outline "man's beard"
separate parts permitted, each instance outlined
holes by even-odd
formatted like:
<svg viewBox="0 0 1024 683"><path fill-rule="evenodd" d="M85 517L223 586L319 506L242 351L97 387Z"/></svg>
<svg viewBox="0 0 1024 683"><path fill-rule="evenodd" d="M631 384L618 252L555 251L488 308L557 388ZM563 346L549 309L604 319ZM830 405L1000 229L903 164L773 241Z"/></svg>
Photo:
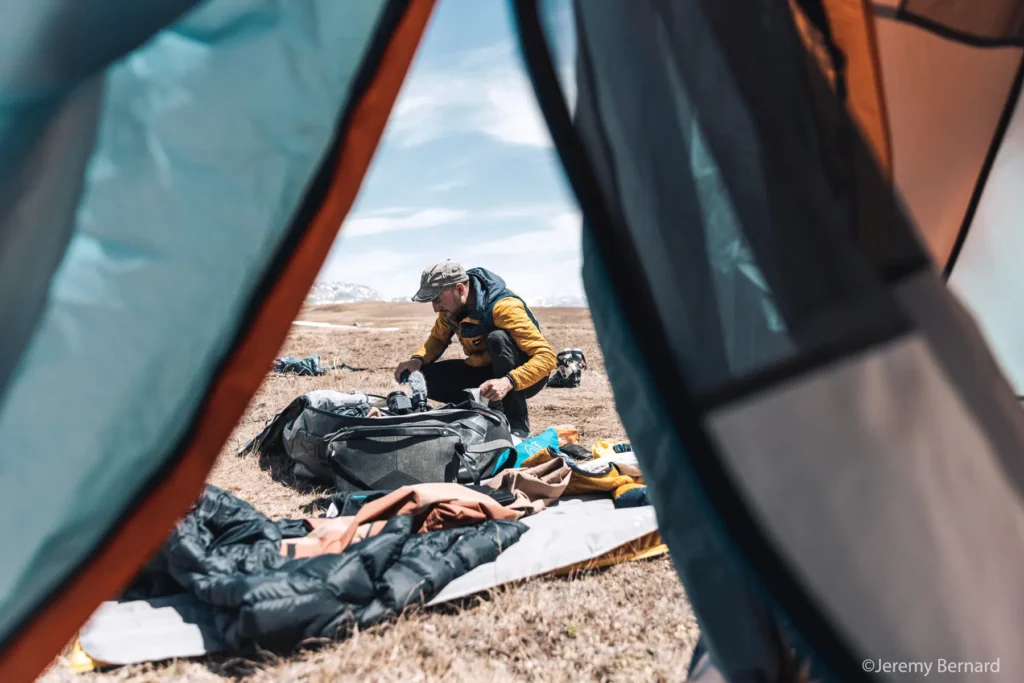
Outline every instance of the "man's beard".
<svg viewBox="0 0 1024 683"><path fill-rule="evenodd" d="M467 295L466 301L460 305L451 313L447 314L449 321L455 325L468 315L471 313L470 306L473 301L473 294L471 290Z"/></svg>
<svg viewBox="0 0 1024 683"><path fill-rule="evenodd" d="M466 315L467 310L468 306L464 304L448 315L449 320L453 323L457 323L463 319Z"/></svg>

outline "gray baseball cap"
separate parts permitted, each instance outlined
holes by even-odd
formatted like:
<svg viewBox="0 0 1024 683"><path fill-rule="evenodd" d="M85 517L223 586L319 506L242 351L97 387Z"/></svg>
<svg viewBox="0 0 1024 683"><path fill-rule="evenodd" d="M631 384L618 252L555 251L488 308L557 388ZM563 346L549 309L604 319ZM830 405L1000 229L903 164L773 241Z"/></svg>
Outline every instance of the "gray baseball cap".
<svg viewBox="0 0 1024 683"><path fill-rule="evenodd" d="M415 302L431 302L447 287L463 282L467 282L469 278L465 270L460 263L447 259L433 264L422 272L420 285L419 289L411 300Z"/></svg>

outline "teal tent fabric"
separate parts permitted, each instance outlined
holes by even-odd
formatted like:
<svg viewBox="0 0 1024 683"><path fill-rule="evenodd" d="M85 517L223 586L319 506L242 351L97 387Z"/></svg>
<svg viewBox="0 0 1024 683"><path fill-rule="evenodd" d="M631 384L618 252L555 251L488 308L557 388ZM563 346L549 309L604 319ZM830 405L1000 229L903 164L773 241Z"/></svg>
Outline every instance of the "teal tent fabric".
<svg viewBox="0 0 1024 683"><path fill-rule="evenodd" d="M197 0L172 0L150 3L121 0L92 3L40 1L4 4L0 26L0 331L0 407L8 380L40 318L51 278L67 244L82 186L83 170L93 146L102 94L102 77L96 73L194 4Z"/></svg>
<svg viewBox="0 0 1024 683"><path fill-rule="evenodd" d="M55 189L52 223L57 229L67 208L76 204L67 248L50 284L46 306L11 380L0 415L0 518L19 522L3 525L0 540L7 550L0 568L0 641L93 550L145 484L160 472L188 428L213 374L225 356L342 119L352 87L388 2L381 1L208 0L172 24L146 23L147 12L96 14L107 22L78 24L77 31L91 28L104 38L92 68L98 69L125 49L133 48L102 74L103 98L80 201L74 202L74 154ZM45 40L46 23L22 14L20 48ZM0 121L0 140L7 142L20 131L6 114ZM63 3L43 2L24 5L52 10Z"/></svg>

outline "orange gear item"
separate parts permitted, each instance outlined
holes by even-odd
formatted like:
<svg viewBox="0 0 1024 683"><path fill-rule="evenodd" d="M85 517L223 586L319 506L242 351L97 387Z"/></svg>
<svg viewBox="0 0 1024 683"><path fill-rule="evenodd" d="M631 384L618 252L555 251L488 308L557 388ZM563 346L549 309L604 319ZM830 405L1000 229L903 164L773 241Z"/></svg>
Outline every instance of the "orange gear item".
<svg viewBox="0 0 1024 683"><path fill-rule="evenodd" d="M568 444L579 444L580 430L572 425L557 425L553 427L558 435L558 442L559 448Z"/></svg>

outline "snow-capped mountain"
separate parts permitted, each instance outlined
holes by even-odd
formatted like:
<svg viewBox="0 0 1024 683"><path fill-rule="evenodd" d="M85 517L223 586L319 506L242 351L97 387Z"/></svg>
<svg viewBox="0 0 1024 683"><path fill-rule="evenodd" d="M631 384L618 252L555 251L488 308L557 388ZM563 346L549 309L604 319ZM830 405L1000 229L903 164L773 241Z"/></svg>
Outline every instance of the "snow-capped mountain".
<svg viewBox="0 0 1024 683"><path fill-rule="evenodd" d="M306 300L306 304L348 303L368 301L383 301L381 294L374 289L365 285L345 282L316 282L311 289Z"/></svg>
<svg viewBox="0 0 1024 683"><path fill-rule="evenodd" d="M372 302L410 302L410 297L399 297L385 298L377 290L365 285L347 282L334 281L330 282L316 282L311 289L305 303L312 305L339 303ZM582 297L569 295L534 298L526 297L527 304L532 307L588 307L587 301Z"/></svg>
<svg viewBox="0 0 1024 683"><path fill-rule="evenodd" d="M585 298L571 295L565 295L561 296L552 296L526 300L528 305L533 308L552 307L588 307L588 303Z"/></svg>

